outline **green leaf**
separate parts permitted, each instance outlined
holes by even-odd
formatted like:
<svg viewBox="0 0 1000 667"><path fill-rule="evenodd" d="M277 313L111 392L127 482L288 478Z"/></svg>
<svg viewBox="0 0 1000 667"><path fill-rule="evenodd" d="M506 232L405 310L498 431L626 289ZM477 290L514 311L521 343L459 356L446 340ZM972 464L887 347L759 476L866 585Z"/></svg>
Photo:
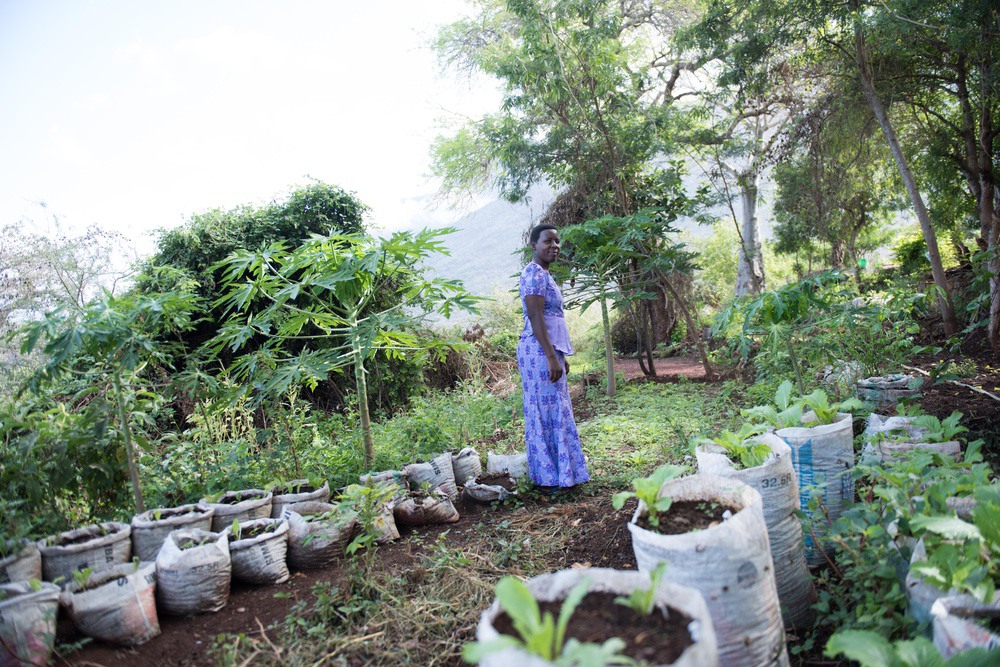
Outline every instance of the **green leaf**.
<svg viewBox="0 0 1000 667"><path fill-rule="evenodd" d="M958 540L981 539L982 535L976 526L961 519L956 516L916 516L911 519L911 526L918 531L925 531L940 535L948 539Z"/></svg>
<svg viewBox="0 0 1000 667"><path fill-rule="evenodd" d="M887 640L874 632L847 630L834 634L827 643L824 653L825 657L834 658L842 655L848 659L856 661L863 667L899 667L900 664L896 657L892 647Z"/></svg>

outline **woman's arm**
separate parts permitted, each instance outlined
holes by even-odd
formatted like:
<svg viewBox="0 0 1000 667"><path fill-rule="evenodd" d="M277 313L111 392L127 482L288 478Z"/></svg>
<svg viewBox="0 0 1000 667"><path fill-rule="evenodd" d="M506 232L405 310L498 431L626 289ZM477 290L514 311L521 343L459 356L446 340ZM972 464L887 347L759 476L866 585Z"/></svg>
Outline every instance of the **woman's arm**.
<svg viewBox="0 0 1000 667"><path fill-rule="evenodd" d="M525 295L524 300L528 317L533 333L540 344L546 356L551 383L555 383L563 376L564 370L559 361L558 356L549 338L543 317L545 300L543 295Z"/></svg>

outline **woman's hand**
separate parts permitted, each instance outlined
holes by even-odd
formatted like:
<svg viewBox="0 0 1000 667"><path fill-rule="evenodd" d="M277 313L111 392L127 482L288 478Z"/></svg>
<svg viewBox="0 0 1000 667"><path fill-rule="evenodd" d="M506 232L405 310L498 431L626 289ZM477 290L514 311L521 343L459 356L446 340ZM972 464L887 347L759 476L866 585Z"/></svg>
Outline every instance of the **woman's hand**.
<svg viewBox="0 0 1000 667"><path fill-rule="evenodd" d="M560 363L557 355L547 357L550 382L555 383L559 381L564 373L563 367Z"/></svg>

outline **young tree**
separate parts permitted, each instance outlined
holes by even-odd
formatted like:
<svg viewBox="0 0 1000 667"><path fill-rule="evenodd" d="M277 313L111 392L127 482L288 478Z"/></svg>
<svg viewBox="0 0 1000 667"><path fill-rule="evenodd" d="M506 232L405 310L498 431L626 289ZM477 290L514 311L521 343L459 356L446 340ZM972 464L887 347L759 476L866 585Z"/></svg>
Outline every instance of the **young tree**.
<svg viewBox="0 0 1000 667"><path fill-rule="evenodd" d="M384 240L350 233L315 236L295 248L278 241L258 251L239 250L221 262L225 292L218 302L229 316L210 346L217 355L225 349L233 353L246 352L234 362L229 372L244 383L245 392L256 392L255 399L284 395L289 389L303 384L313 388L332 374L352 368L356 387L365 466L371 466L375 458L368 404L367 365L378 350L398 358L408 351L435 350L442 354L449 346L443 342L420 340L413 331L430 313L448 317L456 309L474 312L477 299L466 292L458 281L426 277L419 263L431 253L446 252L440 237L454 230L425 230L415 234L399 232ZM260 346L248 352L244 351L252 343ZM371 308L388 301L389 307Z"/></svg>

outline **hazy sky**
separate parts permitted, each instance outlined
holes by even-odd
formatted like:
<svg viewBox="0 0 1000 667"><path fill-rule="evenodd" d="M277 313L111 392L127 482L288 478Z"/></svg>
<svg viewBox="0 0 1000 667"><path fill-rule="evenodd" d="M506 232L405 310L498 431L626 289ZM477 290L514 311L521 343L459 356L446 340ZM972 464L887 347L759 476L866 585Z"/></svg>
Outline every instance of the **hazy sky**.
<svg viewBox="0 0 1000 667"><path fill-rule="evenodd" d="M92 223L131 235L143 251L149 251L153 228L175 226L192 213L249 202L262 203L313 177L355 191L373 210L375 224L392 229L420 216L436 186L427 180L429 143L441 130L438 120L485 111L498 97L489 84L439 77L435 54L426 46L437 25L458 19L466 9L462 0L271 0L0 0L0 151L0 224L42 217L37 201L78 229ZM458 215L445 209L435 215L453 220Z"/></svg>

